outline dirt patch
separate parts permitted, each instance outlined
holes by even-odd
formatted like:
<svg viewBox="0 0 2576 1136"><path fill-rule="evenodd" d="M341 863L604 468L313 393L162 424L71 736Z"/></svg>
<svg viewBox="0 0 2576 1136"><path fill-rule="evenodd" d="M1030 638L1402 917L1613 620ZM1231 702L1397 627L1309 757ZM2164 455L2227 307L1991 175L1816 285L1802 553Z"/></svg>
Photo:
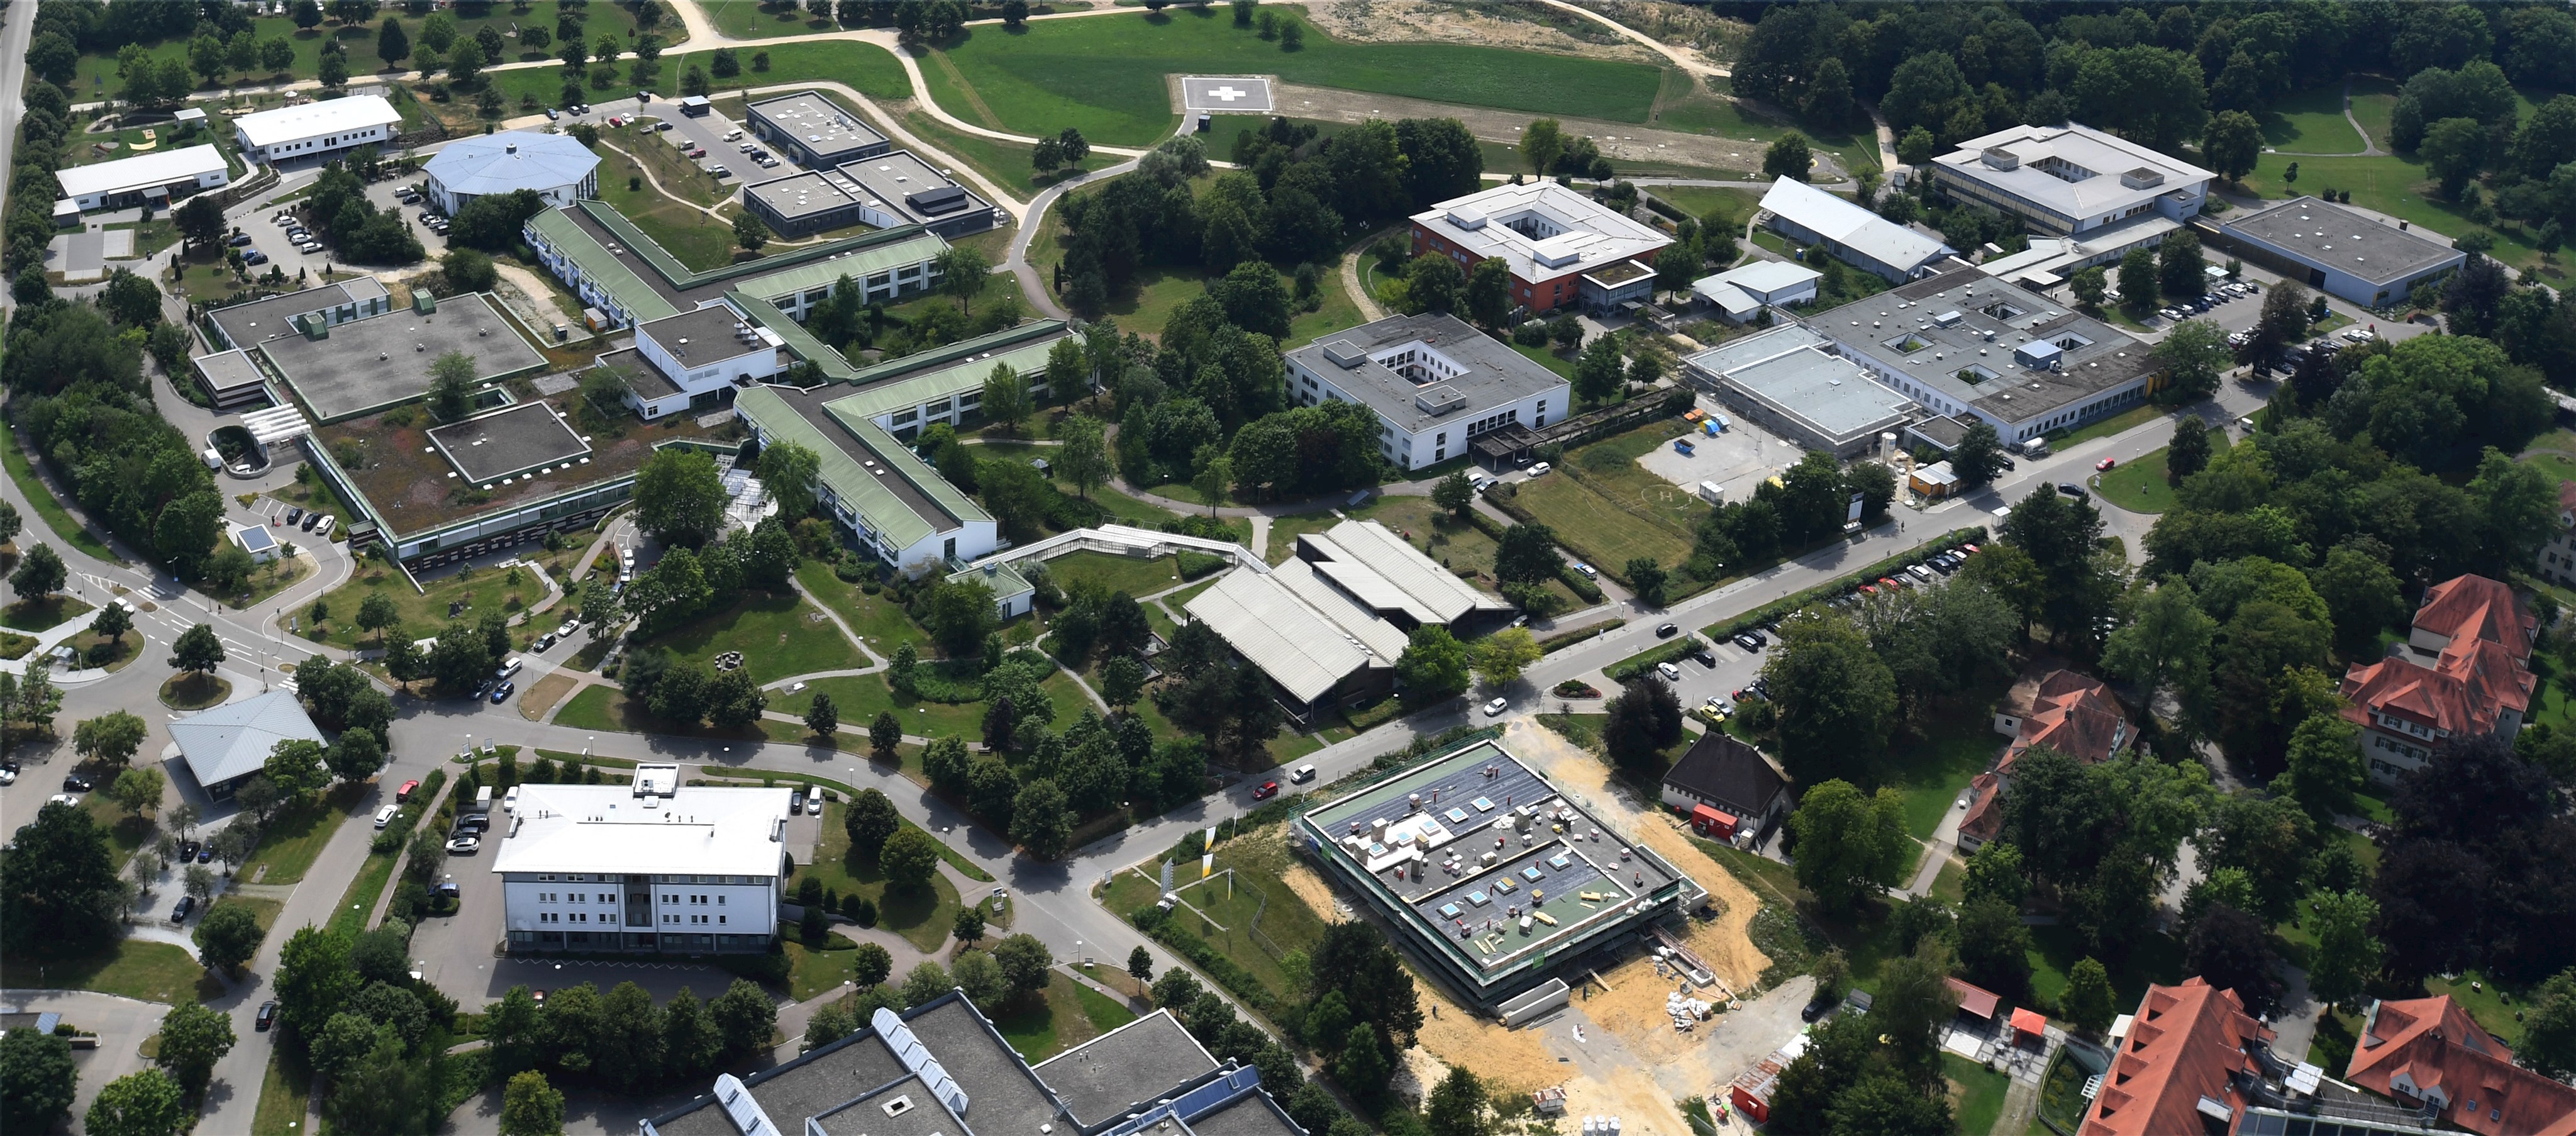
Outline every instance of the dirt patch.
<svg viewBox="0 0 2576 1136"><path fill-rule="evenodd" d="M1283 116L1352 123L1378 119L1457 117L1479 139L1516 145L1533 114L1274 81L1275 107ZM1559 116L1565 132L1590 137L1622 171L1674 168L1759 171L1765 143L1623 123Z"/></svg>
<svg viewBox="0 0 2576 1136"><path fill-rule="evenodd" d="M1748 990L1771 961L1747 937L1749 922L1759 909L1759 900L1730 873L1691 844L1673 818L1641 805L1608 784L1608 769L1597 758L1526 718L1510 725L1504 745L1565 788L1582 794L1589 806L1626 833L1644 843L1706 888L1719 915L1711 920L1691 920L1686 942L1731 989ZM1660 993L1654 1003L1660 1018Z"/></svg>
<svg viewBox="0 0 2576 1136"><path fill-rule="evenodd" d="M572 675L558 673L548 675L534 683L520 699L519 710L523 717L532 721L542 721L555 704L571 694L579 686L579 680Z"/></svg>
<svg viewBox="0 0 2576 1136"><path fill-rule="evenodd" d="M1330 887L1314 871L1300 863L1291 862L1282 876L1285 885L1312 909L1321 921L1328 924L1342 921L1338 900Z"/></svg>
<svg viewBox="0 0 2576 1136"><path fill-rule="evenodd" d="M1359 42L1442 42L1517 49L1659 65L1669 62L1659 54L1579 16L1540 9L1520 18L1496 13L1512 11L1516 6L1474 6L1430 0L1344 0L1334 3L1310 3L1307 17L1321 30L1338 39Z"/></svg>
<svg viewBox="0 0 2576 1136"><path fill-rule="evenodd" d="M1622 1117L1622 1129L1654 1134L1691 1132L1690 1124L1677 1107L1676 1094L1644 1068L1626 1065L1606 1076L1577 1076L1565 1082L1567 1116L1602 1115ZM1711 1092L1720 1086L1706 1086L1694 1091Z"/></svg>
<svg viewBox="0 0 2576 1136"><path fill-rule="evenodd" d="M1509 1029L1497 1020L1470 1013L1445 997L1437 986L1415 979L1416 992L1426 1016L1417 1037L1419 1047L1406 1053L1409 1068L1421 1053L1441 1063L1470 1067L1498 1091L1524 1093L1556 1083L1564 1076L1542 1033L1531 1029ZM1435 1084L1446 1068L1431 1070L1423 1085Z"/></svg>

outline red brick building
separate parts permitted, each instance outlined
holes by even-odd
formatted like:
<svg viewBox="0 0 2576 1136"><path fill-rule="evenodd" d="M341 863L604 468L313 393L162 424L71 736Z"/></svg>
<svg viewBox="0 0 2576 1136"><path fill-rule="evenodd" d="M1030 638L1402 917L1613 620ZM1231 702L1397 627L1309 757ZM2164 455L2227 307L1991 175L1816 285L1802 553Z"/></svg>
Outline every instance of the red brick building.
<svg viewBox="0 0 2576 1136"><path fill-rule="evenodd" d="M2576 1136L2576 1088L2515 1065L2511 1050L2484 1030L2447 996L2373 1003L2348 1066L2345 1079L2411 1108L2430 1107L2445 1125L2488 1136Z"/></svg>
<svg viewBox="0 0 2576 1136"><path fill-rule="evenodd" d="M2341 713L2361 729L2360 741L2373 781L2388 783L2428 761L2436 745L2452 736L2494 734L2511 739L2524 723L2537 683L2527 666L2538 625L2507 584L2468 574L2429 588L2406 643L2383 660L2348 669L2339 692L2347 705Z"/></svg>

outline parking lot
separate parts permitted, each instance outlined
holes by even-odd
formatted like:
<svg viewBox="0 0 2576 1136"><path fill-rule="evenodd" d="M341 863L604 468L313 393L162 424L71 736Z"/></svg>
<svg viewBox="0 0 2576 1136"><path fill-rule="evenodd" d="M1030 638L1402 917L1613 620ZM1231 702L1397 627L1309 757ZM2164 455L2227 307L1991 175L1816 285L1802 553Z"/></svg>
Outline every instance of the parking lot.
<svg viewBox="0 0 2576 1136"><path fill-rule="evenodd" d="M1759 484L1800 460L1805 452L1798 446L1768 433L1722 407L1714 397L1702 392L1696 395L1695 407L1708 414L1725 416L1728 425L1713 438L1703 431L1690 439L1693 452L1686 456L1669 444L1656 448L1637 459L1642 468L1694 494L1702 481L1716 482L1727 501L1748 501Z"/></svg>

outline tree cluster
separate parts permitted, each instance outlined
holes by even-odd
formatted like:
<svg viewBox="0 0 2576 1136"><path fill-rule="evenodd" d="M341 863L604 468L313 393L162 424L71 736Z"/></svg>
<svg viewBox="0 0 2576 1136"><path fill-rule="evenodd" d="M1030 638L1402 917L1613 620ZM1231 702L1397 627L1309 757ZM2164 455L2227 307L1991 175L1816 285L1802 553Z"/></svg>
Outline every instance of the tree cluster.
<svg viewBox="0 0 2576 1136"><path fill-rule="evenodd" d="M1779 476L1779 484L1762 483L1751 498L1718 505L1696 523L1691 557L1683 565L1694 577L1706 580L1802 550L1842 531L1853 494L1862 496L1862 523L1869 526L1883 519L1896 491L1893 472L1880 463L1863 461L1844 468L1828 454L1811 451Z"/></svg>
<svg viewBox="0 0 2576 1136"><path fill-rule="evenodd" d="M380 209L364 197L365 181L350 168L350 162L335 161L328 163L307 196L303 208L323 232L328 233L339 260L350 263L393 266L417 263L426 253L397 208ZM355 161L373 160L371 154Z"/></svg>

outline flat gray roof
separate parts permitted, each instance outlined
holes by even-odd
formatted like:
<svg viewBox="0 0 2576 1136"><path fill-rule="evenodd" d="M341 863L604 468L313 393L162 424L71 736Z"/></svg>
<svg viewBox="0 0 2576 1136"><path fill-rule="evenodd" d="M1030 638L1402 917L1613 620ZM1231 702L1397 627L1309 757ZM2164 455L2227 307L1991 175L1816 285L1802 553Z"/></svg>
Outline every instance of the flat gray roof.
<svg viewBox="0 0 2576 1136"><path fill-rule="evenodd" d="M2072 311L2072 307L1973 271L1953 271L1920 279L1802 320L1807 326L1951 399L1977 407L1999 422L2024 423L2137 379L2156 369L2146 344L2104 322ZM2061 363L2058 369L2024 365L2022 347Z"/></svg>
<svg viewBox="0 0 2576 1136"><path fill-rule="evenodd" d="M206 314L234 347L247 348L265 340L298 333L288 321L294 316L352 306L365 301L383 298L388 294L381 283L372 277L360 277L246 303L214 309Z"/></svg>
<svg viewBox="0 0 2576 1136"><path fill-rule="evenodd" d="M1166 1011L1160 1010L1035 1065L1034 1072L1057 1094L1075 1120L1087 1128L1122 1115L1134 1105L1150 1104L1156 1094L1220 1068L1206 1050Z"/></svg>
<svg viewBox="0 0 2576 1136"><path fill-rule="evenodd" d="M634 392L641 398L652 399L678 393L681 389L643 356L639 349L630 346L601 354L595 359L595 366L614 368L626 376Z"/></svg>
<svg viewBox="0 0 2576 1136"><path fill-rule="evenodd" d="M2319 268L2331 268L2378 285L2404 279L2446 261L2464 260L2466 254L2412 230L2405 230L2340 205L2304 196L2225 223L2223 228L2283 249Z"/></svg>
<svg viewBox="0 0 2576 1136"><path fill-rule="evenodd" d="M324 338L309 339L299 333L262 341L260 348L321 423L345 419L421 396L428 389L430 363L449 351L461 351L473 357L478 382L543 369L547 361L479 294L440 299L435 312L423 313L407 308L331 327Z"/></svg>
<svg viewBox="0 0 2576 1136"><path fill-rule="evenodd" d="M767 350L772 351L755 333L747 343L740 331L751 325L737 313L723 304L712 304L641 325L637 335L649 338L681 362L695 368Z"/></svg>
<svg viewBox="0 0 2576 1136"><path fill-rule="evenodd" d="M467 481L480 487L534 469L587 463L591 447L544 402L527 402L428 430L429 437Z"/></svg>
<svg viewBox="0 0 2576 1136"><path fill-rule="evenodd" d="M1300 1131L1266 1092L1247 1093L1226 1106L1187 1122L1187 1128L1198 1136L1299 1136Z"/></svg>
<svg viewBox="0 0 2576 1136"><path fill-rule="evenodd" d="M243 350L235 349L197 357L193 361L195 368L210 390L222 392L259 384L265 380L265 375Z"/></svg>
<svg viewBox="0 0 2576 1136"><path fill-rule="evenodd" d="M908 216L916 223L934 222L946 216L989 207L989 202L908 150L896 150L843 164L838 171L897 215Z"/></svg>
<svg viewBox="0 0 2576 1136"><path fill-rule="evenodd" d="M1810 329L1791 324L1689 356L1685 363L1727 382L1840 446L1901 424L1912 400L1869 379L1857 364L1830 352L1831 343Z"/></svg>
<svg viewBox="0 0 2576 1136"><path fill-rule="evenodd" d="M1429 313L1391 317L1340 332L1287 353L1287 357L1328 380L1410 434L1439 421L1471 422L1486 411L1546 391L1569 387L1568 381L1450 314ZM1460 399L1439 414L1426 410L1420 399L1436 390L1455 391ZM1445 363L1426 363L1407 348L1437 354Z"/></svg>
<svg viewBox="0 0 2576 1136"><path fill-rule="evenodd" d="M787 133L824 160L848 151L884 143L886 138L868 126L861 117L814 91L805 91L749 105L747 114L767 121L782 133Z"/></svg>
<svg viewBox="0 0 2576 1136"><path fill-rule="evenodd" d="M1527 961L1533 950L1563 958L1605 929L1620 925L1632 903L1684 878L1651 856L1633 854L1627 841L1506 750L1489 740L1388 777L1304 814L1305 823L1339 853L1326 859L1340 867L1401 864L1411 839L1425 865L1418 880L1408 870L1393 880L1383 865L1356 873L1360 881L1394 898L1412 932L1444 950L1482 980L1497 978ZM1533 917L1526 931L1508 911Z"/></svg>
<svg viewBox="0 0 2576 1136"><path fill-rule="evenodd" d="M804 171L746 187L745 194L759 200L781 216L792 220L849 207L859 202L855 182L837 171Z"/></svg>

